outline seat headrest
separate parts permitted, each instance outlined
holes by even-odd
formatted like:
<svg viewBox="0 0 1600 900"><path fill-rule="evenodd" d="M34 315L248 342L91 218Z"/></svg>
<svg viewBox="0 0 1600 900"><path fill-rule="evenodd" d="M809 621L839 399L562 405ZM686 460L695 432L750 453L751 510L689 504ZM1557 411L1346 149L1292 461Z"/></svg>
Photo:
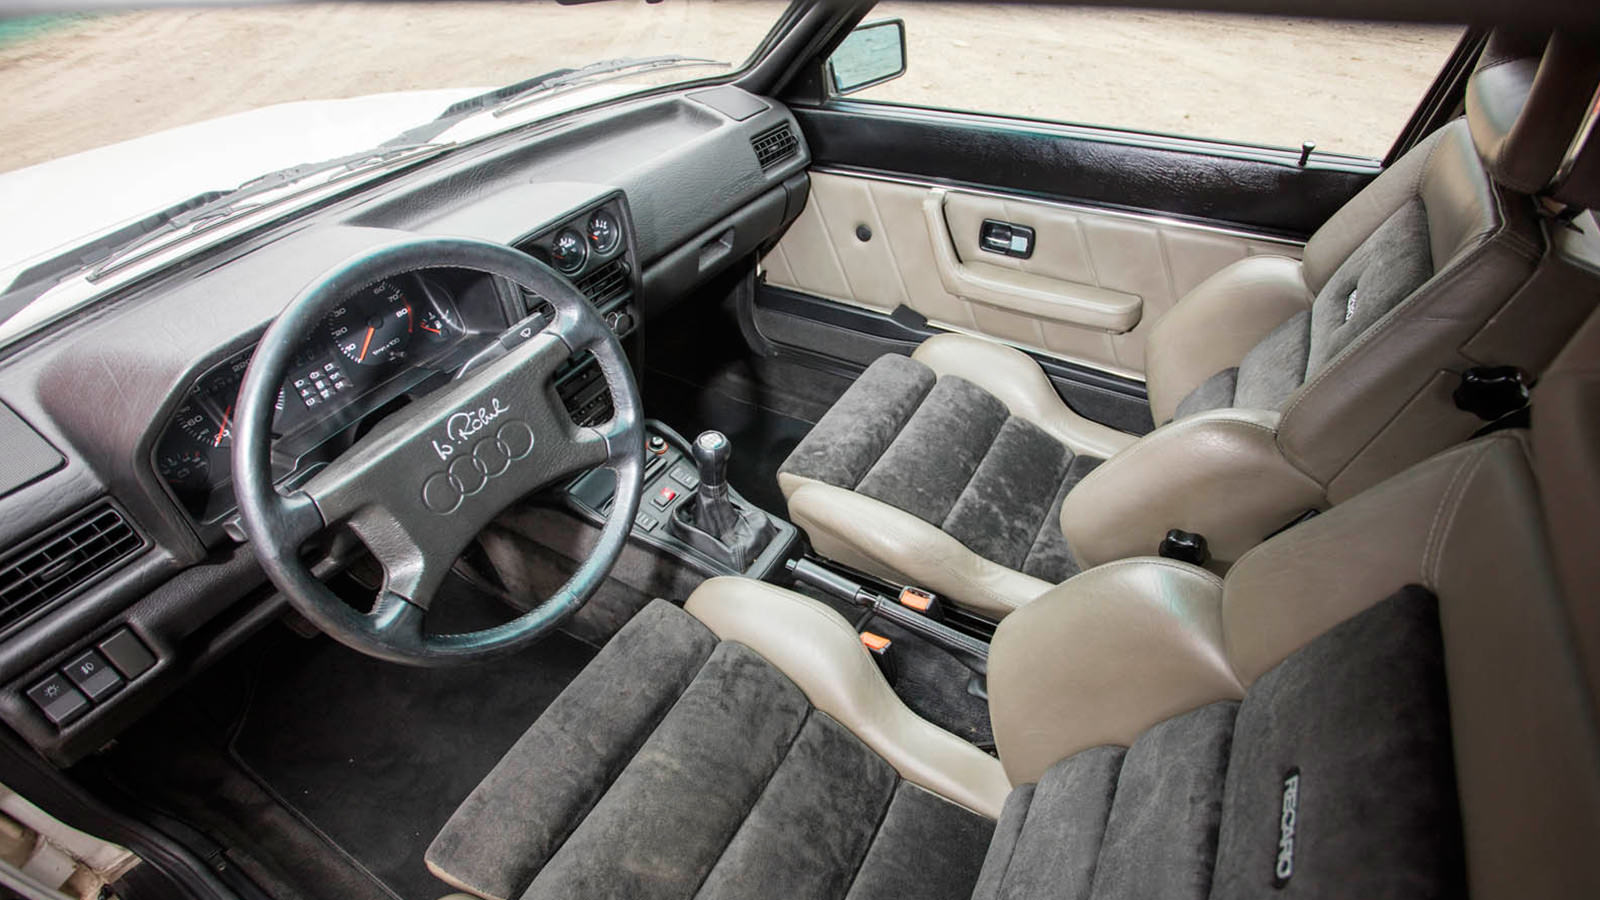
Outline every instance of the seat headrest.
<svg viewBox="0 0 1600 900"><path fill-rule="evenodd" d="M1535 33L1498 30L1491 35L1468 82L1465 99L1466 115L1476 148L1491 176L1502 186L1532 195L1546 189L1558 172L1591 105L1600 82L1600 54L1591 43L1560 33Z"/></svg>

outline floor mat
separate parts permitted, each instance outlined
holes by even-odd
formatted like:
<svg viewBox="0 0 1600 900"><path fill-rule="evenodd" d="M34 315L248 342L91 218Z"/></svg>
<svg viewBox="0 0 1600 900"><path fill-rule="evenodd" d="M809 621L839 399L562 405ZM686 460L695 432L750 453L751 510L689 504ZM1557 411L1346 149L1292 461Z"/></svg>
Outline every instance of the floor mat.
<svg viewBox="0 0 1600 900"><path fill-rule="evenodd" d="M702 430L713 429L723 432L732 442L733 450L729 464L729 481L740 494L762 509L780 515L785 514L786 505L777 485L777 469L814 423L784 414L713 388L694 385L669 374L651 371L646 410L648 416L663 421L691 441Z"/></svg>
<svg viewBox="0 0 1600 900"><path fill-rule="evenodd" d="M592 656L593 650L565 635L555 635L518 655L481 665L442 669L420 669L380 662L327 640L287 643L281 658L264 666L256 691L230 748L235 760L287 805L403 900L434 900L450 890L425 869L423 851L454 809ZM458 600L452 621L434 630L462 630L484 624Z"/></svg>

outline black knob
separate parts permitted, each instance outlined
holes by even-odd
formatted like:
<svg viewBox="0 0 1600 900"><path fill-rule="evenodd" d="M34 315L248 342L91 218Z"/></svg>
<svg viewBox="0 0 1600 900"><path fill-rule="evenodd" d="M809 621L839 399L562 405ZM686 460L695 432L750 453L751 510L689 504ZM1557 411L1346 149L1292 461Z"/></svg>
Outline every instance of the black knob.
<svg viewBox="0 0 1600 900"><path fill-rule="evenodd" d="M719 494L725 488L727 464L731 453L731 443L721 432L710 430L701 433L693 443L692 450L701 484L701 490Z"/></svg>
<svg viewBox="0 0 1600 900"><path fill-rule="evenodd" d="M1158 554L1163 557L1190 563L1196 565L1203 565L1210 559L1206 540L1202 535L1177 529L1173 529L1168 531L1158 548Z"/></svg>

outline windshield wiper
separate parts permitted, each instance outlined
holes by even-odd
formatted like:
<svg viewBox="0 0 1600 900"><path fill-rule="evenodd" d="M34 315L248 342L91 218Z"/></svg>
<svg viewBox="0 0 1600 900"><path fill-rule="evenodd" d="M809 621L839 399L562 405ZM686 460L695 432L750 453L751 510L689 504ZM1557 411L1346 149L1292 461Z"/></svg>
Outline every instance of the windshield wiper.
<svg viewBox="0 0 1600 900"><path fill-rule="evenodd" d="M396 143L392 142L363 151L322 161L298 164L254 177L227 191L202 195L207 199L197 204L181 204L184 208L133 239L116 247L92 263L87 276L92 281L130 253L160 237L191 227L218 223L240 212L258 207L248 203L252 198L287 187L316 175L344 168L352 172L389 165L401 161L408 161L440 151L449 145L420 142Z"/></svg>

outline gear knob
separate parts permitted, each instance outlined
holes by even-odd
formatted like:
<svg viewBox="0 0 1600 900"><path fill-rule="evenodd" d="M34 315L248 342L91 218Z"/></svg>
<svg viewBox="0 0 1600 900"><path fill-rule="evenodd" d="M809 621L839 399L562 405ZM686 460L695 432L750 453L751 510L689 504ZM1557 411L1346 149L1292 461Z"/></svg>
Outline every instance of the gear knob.
<svg viewBox="0 0 1600 900"><path fill-rule="evenodd" d="M709 487L712 493L720 493L727 483L726 475L728 462L731 452L731 442L719 431L709 430L701 433L693 442L692 453L697 467L702 491Z"/></svg>

